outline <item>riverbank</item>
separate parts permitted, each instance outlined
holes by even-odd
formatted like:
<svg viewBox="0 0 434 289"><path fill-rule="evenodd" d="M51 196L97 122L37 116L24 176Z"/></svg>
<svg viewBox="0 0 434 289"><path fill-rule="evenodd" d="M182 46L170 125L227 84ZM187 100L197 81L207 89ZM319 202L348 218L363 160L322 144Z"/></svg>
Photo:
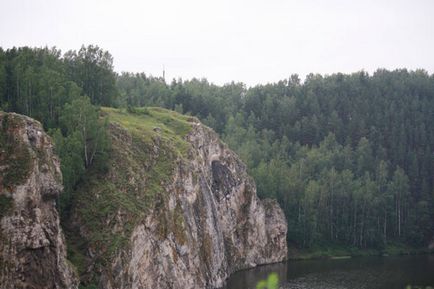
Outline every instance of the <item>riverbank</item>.
<svg viewBox="0 0 434 289"><path fill-rule="evenodd" d="M372 256L349 258L342 258L342 260L327 259L291 260L284 262L260 266L254 268L236 272L230 276L224 289L236 289L243 288L254 289L259 281L265 279L272 273L276 273L279 278L281 289L315 289L330 288L363 289L367 288L374 289L434 289L434 276L432 273L434 269L434 255L429 255L423 254L421 255L389 256L389 257Z"/></svg>
<svg viewBox="0 0 434 289"><path fill-rule="evenodd" d="M430 249L426 247L422 247L418 248L399 243L388 244L385 248L379 249L362 249L355 247L347 247L335 246L319 247L319 246L308 249L300 249L289 246L288 249L288 259L291 260L325 259L340 259L364 256L386 256L409 255L430 254L434 254L434 249Z"/></svg>

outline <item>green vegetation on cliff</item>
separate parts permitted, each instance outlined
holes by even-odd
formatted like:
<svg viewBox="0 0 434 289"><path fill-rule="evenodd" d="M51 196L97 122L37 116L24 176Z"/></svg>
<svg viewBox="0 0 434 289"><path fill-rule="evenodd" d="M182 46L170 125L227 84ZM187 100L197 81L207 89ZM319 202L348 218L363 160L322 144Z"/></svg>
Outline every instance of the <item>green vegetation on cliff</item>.
<svg viewBox="0 0 434 289"><path fill-rule="evenodd" d="M69 243L71 260L82 272L85 267L84 247L97 248L101 255L95 257L94 263L104 265L108 261L112 259L119 249L127 245L133 229L143 218L149 209L165 211L160 207L166 197L164 186L170 182L176 162L185 157L189 146L184 138L191 129L191 122L194 118L181 115L175 112L160 108L146 108L133 110L106 108L102 108L101 113L109 122L108 128L111 147L105 170L90 169L73 194L73 215L78 217L85 231L84 236L88 243L85 247L82 240L69 238ZM173 222L182 225L183 220L178 216L172 216ZM69 227L67 234L74 235L74 231L78 234L78 228Z"/></svg>
<svg viewBox="0 0 434 289"><path fill-rule="evenodd" d="M3 165L0 171L2 175L0 178L1 181L0 188L10 189L14 186L21 184L26 179L28 174L30 171L32 162L30 154L26 145L19 141L15 135L21 127L21 119L12 115L3 114L0 111L0 163Z"/></svg>
<svg viewBox="0 0 434 289"><path fill-rule="evenodd" d="M122 109L106 108L108 107L102 109L103 115L108 115L111 122L116 122L126 129L135 137L139 138L146 143L157 137L176 151L181 154L185 154L189 144L183 139L191 129L191 122L194 118L165 109L156 107Z"/></svg>

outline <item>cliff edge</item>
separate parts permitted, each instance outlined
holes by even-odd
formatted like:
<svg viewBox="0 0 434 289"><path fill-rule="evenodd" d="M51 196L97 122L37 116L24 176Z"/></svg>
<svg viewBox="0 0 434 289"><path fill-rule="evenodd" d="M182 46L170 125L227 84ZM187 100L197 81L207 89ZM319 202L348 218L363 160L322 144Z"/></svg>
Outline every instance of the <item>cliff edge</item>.
<svg viewBox="0 0 434 289"><path fill-rule="evenodd" d="M101 288L165 288L217 288L223 286L226 278L234 271L262 264L283 261L287 255L286 235L287 225L283 212L274 200L258 200L254 180L247 174L245 165L218 137L214 131L200 123L197 119L159 108L136 109L133 113L104 107L103 114L108 118L112 149L106 173L91 174L76 193L72 214L68 226L79 240L71 250L76 253L72 258L80 261L78 266L84 284L94 284Z"/></svg>
<svg viewBox="0 0 434 289"><path fill-rule="evenodd" d="M0 287L4 289L35 288L78 288L78 279L75 272L66 259L66 252L64 238L59 223L59 218L56 208L55 201L62 189L62 179L58 159L53 153L53 147L50 139L43 130L40 123L28 117L12 113L0 112Z"/></svg>

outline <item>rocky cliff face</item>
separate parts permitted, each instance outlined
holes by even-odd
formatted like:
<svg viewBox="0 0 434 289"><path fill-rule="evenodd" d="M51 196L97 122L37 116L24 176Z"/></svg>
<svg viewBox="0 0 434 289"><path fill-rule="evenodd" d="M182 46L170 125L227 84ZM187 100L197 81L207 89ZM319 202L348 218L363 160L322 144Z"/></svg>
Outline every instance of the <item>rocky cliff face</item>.
<svg viewBox="0 0 434 289"><path fill-rule="evenodd" d="M166 232L163 236L158 234L158 229L161 224L161 213L153 214L133 230L131 258L127 266L131 274L132 288L141 288L143 284L147 284L142 288L210 288L221 287L229 274L237 270L267 263L282 261L286 256L286 225L283 213L277 204L269 199L262 203L257 197L254 183L246 173L245 167L234 153L220 142L216 134L199 123L195 123L193 129L186 138L192 146L189 161L176 168L172 183L166 187L167 192L177 192L169 195L162 214L166 220L172 220L171 215L175 215L180 221L174 220L170 226L175 230Z"/></svg>
<svg viewBox="0 0 434 289"><path fill-rule="evenodd" d="M25 116L0 112L0 288L4 289L23 288L77 288L78 279L71 267L66 260L65 242L59 224L59 219L55 204L55 200L62 189L61 182L61 176L58 159L54 156L51 141L43 131L40 123Z"/></svg>
<svg viewBox="0 0 434 289"><path fill-rule="evenodd" d="M110 128L113 150L110 159L108 172L92 179L80 190L71 224L89 244L84 253L88 261L82 273L84 283L96 281L100 288L220 288L228 276L236 270L284 260L287 254L286 239L287 226L283 212L275 201L257 199L254 181L248 176L245 166L236 155L219 140L217 134L194 119L158 109L152 109L142 114L130 115L113 110L105 110L111 122Z"/></svg>

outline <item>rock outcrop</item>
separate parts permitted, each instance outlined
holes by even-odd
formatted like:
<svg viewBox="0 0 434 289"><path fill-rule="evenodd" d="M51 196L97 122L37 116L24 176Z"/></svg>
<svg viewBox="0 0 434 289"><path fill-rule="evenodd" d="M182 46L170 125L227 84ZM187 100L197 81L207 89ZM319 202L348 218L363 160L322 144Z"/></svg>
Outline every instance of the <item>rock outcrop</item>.
<svg viewBox="0 0 434 289"><path fill-rule="evenodd" d="M78 288L78 281L75 272L66 260L66 252L64 239L59 223L59 218L56 208L55 201L62 189L61 183L62 179L58 160L54 154L51 139L44 133L40 123L27 117L11 113L0 112L0 288L9 289L30 288L34 289L45 288Z"/></svg>
<svg viewBox="0 0 434 289"><path fill-rule="evenodd" d="M84 253L89 262L82 273L84 283L96 282L99 288L150 288L154 289L182 288L186 289L223 287L226 278L234 271L262 264L283 261L287 255L286 237L287 227L283 212L274 200L258 200L254 181L247 174L246 167L235 154L219 139L217 134L194 118L190 118L160 109L150 109L142 114L133 115L114 110L105 110L110 120L110 134L113 149L110 158L108 172L89 181L80 191L75 206L75 213L70 225L90 244ZM91 215L102 210L103 214Z"/></svg>
<svg viewBox="0 0 434 289"><path fill-rule="evenodd" d="M133 275L132 288L138 288L149 279L145 288L210 288L221 287L229 274L237 270L255 266L284 260L286 256L286 223L283 213L275 201L267 200L263 203L257 198L254 182L247 174L245 166L234 153L222 143L214 132L199 123L195 123L193 129L186 138L192 146L189 161L176 169L173 178L173 183L165 189L169 192L176 192L176 194L170 194L164 208L166 218L180 206L181 220L174 232L168 232L163 242L159 244L157 231L161 217L151 215L145 222L134 230L132 240L132 259L129 263L129 268Z"/></svg>

